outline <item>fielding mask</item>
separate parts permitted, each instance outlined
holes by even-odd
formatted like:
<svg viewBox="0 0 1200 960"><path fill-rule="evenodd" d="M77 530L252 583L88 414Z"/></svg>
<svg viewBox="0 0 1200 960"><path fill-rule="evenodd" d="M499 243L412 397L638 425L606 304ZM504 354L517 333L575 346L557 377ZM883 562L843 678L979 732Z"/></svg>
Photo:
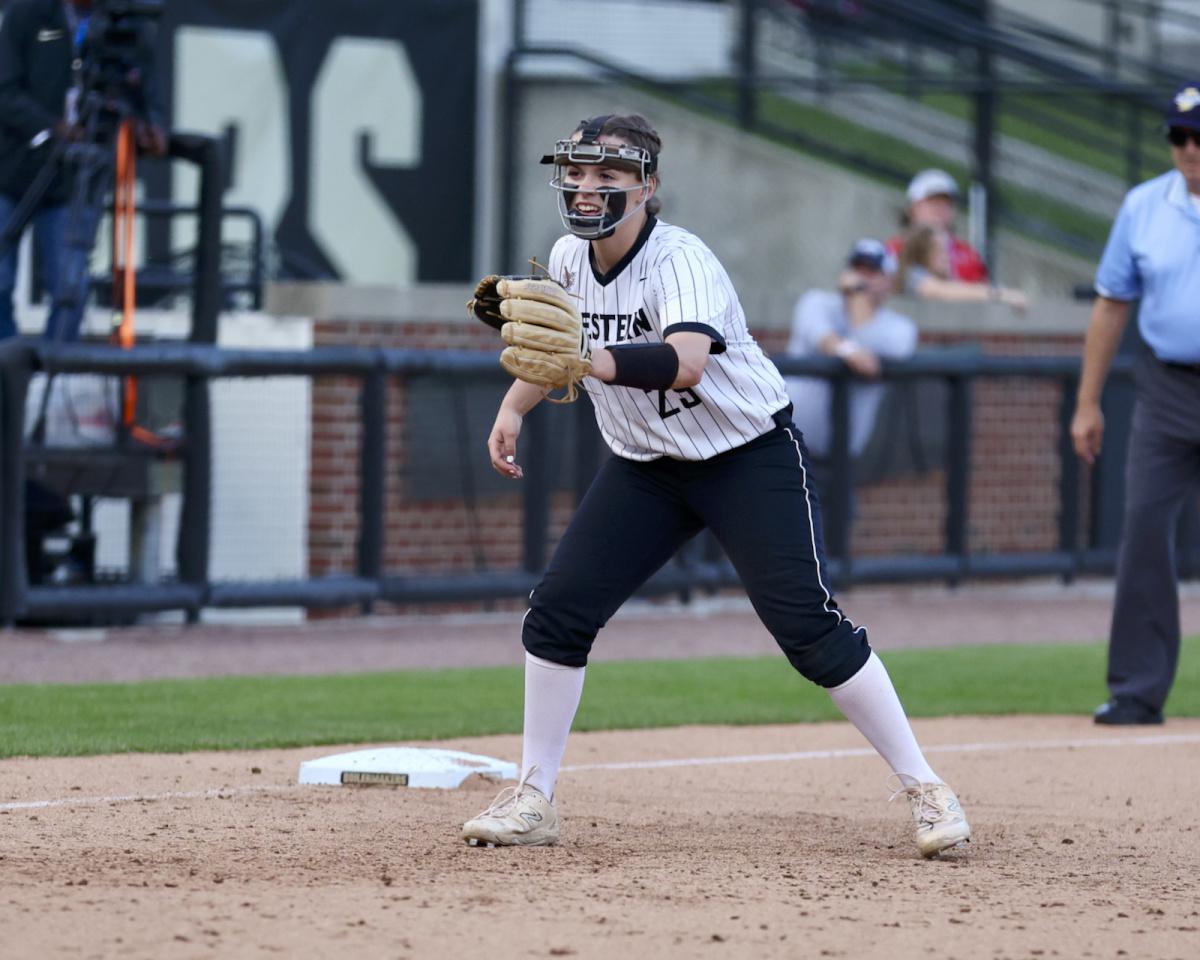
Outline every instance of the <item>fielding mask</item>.
<svg viewBox="0 0 1200 960"><path fill-rule="evenodd" d="M645 205L646 199L627 210L628 194L646 189L658 163L648 149L622 144L607 144L596 142L607 116L585 122L579 140L567 139L556 141L554 153L542 157L541 164L554 164L554 175L549 184L558 191L558 209L563 224L573 235L590 240L601 239L612 235L616 227L637 213ZM580 190L566 182L567 169L572 166L604 166L638 173L639 183L628 187L614 188L599 188L589 191L599 195L601 207L598 213L585 215L571 209L575 196Z"/></svg>

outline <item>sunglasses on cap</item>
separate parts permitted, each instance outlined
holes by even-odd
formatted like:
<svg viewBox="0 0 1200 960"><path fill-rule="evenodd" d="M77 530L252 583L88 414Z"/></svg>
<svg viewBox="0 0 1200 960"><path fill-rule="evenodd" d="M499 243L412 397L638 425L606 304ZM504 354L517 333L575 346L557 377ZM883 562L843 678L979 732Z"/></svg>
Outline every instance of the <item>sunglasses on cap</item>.
<svg viewBox="0 0 1200 960"><path fill-rule="evenodd" d="M1167 139L1174 147L1184 147L1189 139L1197 146L1200 147L1200 130L1192 129L1183 127L1171 126L1167 132Z"/></svg>

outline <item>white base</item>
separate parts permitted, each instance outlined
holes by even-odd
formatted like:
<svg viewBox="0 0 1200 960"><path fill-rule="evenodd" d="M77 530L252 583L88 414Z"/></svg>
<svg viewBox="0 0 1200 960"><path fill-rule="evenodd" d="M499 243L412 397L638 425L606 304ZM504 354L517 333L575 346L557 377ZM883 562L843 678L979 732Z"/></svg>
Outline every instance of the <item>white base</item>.
<svg viewBox="0 0 1200 960"><path fill-rule="evenodd" d="M470 775L479 774L491 779L517 779L517 765L489 757L458 751L432 748L386 747L343 753L301 763L299 773L299 784L349 785L374 784L428 788L456 788Z"/></svg>

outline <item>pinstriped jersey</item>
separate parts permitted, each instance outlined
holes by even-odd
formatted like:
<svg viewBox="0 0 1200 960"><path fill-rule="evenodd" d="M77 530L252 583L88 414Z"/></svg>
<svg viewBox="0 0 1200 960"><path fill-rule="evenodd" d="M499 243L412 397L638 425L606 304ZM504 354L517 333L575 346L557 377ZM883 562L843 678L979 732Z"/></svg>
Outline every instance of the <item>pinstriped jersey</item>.
<svg viewBox="0 0 1200 960"><path fill-rule="evenodd" d="M774 426L772 415L788 405L784 381L749 332L742 307L727 274L715 256L694 234L651 217L628 254L605 275L598 274L590 256L590 242L569 234L558 239L549 257L548 270L575 297L592 350L623 343L660 343L673 331L694 331L708 334L714 341L701 381L692 388L656 390L611 385L589 376L582 382L592 402L601 435L616 455L640 462L666 457L691 461L705 460L761 436Z"/></svg>

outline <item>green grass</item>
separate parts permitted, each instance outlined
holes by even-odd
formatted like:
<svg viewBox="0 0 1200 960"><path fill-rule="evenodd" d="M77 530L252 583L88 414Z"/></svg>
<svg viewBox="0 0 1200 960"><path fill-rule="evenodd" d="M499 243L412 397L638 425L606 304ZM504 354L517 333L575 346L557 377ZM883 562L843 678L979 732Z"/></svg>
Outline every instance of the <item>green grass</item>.
<svg viewBox="0 0 1200 960"><path fill-rule="evenodd" d="M523 681L518 667L352 675L194 679L115 684L0 686L0 756L63 756L111 753L266 748L342 743L393 742L519 732ZM782 657L606 663L591 666L576 730L632 729L693 724L793 723L840 719L826 694L798 677ZM890 652L884 658L911 715L1089 713L1104 697L1104 647L1094 646L1006 646ZM1168 710L1174 716L1200 716L1200 637L1185 641L1179 677Z"/></svg>

